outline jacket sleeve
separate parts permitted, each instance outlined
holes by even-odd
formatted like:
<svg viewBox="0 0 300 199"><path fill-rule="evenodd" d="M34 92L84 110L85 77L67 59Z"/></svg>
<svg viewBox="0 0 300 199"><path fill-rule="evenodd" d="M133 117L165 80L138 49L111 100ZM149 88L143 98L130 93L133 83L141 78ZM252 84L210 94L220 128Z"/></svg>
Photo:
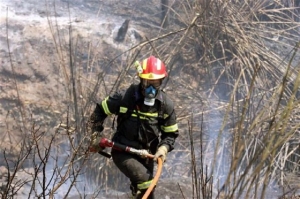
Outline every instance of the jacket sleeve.
<svg viewBox="0 0 300 199"><path fill-rule="evenodd" d="M96 131L101 132L103 129L103 123L107 116L114 114L118 114L120 107L120 102L122 98L122 92L116 92L114 95L106 97L106 98L99 103L97 103L95 108L89 119L88 124L92 131L92 132Z"/></svg>
<svg viewBox="0 0 300 199"><path fill-rule="evenodd" d="M163 122L161 126L161 140L158 146L165 145L169 148L168 149L169 152L173 150L174 148L175 141L178 136L178 127L176 119L176 114L174 108L174 104L171 100L167 98L166 103L166 105Z"/></svg>

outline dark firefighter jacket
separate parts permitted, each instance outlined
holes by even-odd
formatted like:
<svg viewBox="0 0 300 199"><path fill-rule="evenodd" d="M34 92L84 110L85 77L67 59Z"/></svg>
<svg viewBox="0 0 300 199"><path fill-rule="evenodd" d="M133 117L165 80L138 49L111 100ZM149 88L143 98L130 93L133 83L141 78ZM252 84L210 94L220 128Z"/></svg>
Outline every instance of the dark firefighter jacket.
<svg viewBox="0 0 300 199"><path fill-rule="evenodd" d="M117 92L112 96L105 98L101 103L97 105L93 113L90 118L90 123L94 131L100 131L103 129L102 124L106 117L113 114L118 116L117 121L117 130L113 138L113 141L132 147L139 149L149 149L153 154L156 150L156 148L162 145L166 145L169 151L174 150L174 142L178 135L178 127L176 121L176 114L175 114L173 101L161 90L157 93L154 106L148 106L144 104L144 97L141 92L140 85L136 85L132 84L125 92Z"/></svg>

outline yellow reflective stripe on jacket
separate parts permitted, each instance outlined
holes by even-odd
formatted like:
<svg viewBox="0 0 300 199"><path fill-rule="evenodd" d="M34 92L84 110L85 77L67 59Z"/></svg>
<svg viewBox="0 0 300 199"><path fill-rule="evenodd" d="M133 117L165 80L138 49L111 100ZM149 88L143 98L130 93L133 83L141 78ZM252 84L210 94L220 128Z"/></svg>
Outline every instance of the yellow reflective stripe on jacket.
<svg viewBox="0 0 300 199"><path fill-rule="evenodd" d="M158 117L158 113L150 113L142 112L138 111L140 119L147 119L147 117L157 118ZM126 107L120 107L119 112L122 113L126 113L128 110L128 108ZM136 111L135 109L131 115L133 117L138 117L137 113L136 115ZM163 119L165 119L170 116L168 114L164 114L163 117Z"/></svg>
<svg viewBox="0 0 300 199"><path fill-rule="evenodd" d="M151 117L155 118L158 117L158 113L147 113L138 111L138 113L141 119L146 119L146 117ZM138 115L137 116L136 112L135 110L132 114L133 117L137 117Z"/></svg>
<svg viewBox="0 0 300 199"><path fill-rule="evenodd" d="M141 118L142 119L146 119L146 117L154 117L152 118L158 117L158 113L150 113L142 112L138 111L138 113ZM126 113L128 110L128 108L126 107L120 107L119 112L122 113ZM136 117L137 117L136 111L134 110L132 114L131 115L131 116ZM166 117L168 116L163 116Z"/></svg>
<svg viewBox="0 0 300 199"><path fill-rule="evenodd" d="M178 125L176 124L169 126L161 126L161 128L164 132L168 133L169 132L174 132L178 130Z"/></svg>
<svg viewBox="0 0 300 199"><path fill-rule="evenodd" d="M150 185L152 182L152 180L150 180L139 184L137 184L137 188L140 190L147 189Z"/></svg>
<svg viewBox="0 0 300 199"><path fill-rule="evenodd" d="M140 115L138 116L138 115L133 113L131 116L133 117L139 117L139 119L145 120L149 119L149 117Z"/></svg>
<svg viewBox="0 0 300 199"><path fill-rule="evenodd" d="M107 103L108 97L106 97L102 102L102 107L106 115L111 115L112 114L109 109Z"/></svg>
<svg viewBox="0 0 300 199"><path fill-rule="evenodd" d="M138 111L139 115L142 116L154 117L158 117L158 113L147 113Z"/></svg>
<svg viewBox="0 0 300 199"><path fill-rule="evenodd" d="M148 118L144 116L140 116L139 115L139 119L143 119L144 120ZM138 117L138 115L134 114L131 114L132 117Z"/></svg>
<svg viewBox="0 0 300 199"><path fill-rule="evenodd" d="M129 108L124 107L120 107L120 108L119 112L122 113L126 113L128 109Z"/></svg>

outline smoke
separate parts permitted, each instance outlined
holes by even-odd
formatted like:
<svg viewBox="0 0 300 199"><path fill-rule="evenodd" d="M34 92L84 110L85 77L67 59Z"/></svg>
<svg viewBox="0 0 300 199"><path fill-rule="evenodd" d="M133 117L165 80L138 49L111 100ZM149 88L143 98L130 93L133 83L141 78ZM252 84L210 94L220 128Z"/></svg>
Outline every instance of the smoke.
<svg viewBox="0 0 300 199"><path fill-rule="evenodd" d="M221 187L224 184L229 172L231 160L231 156L232 150L231 152L232 141L231 136L228 130L224 125L224 116L217 109L216 111L217 106L213 104L210 104L210 108L209 112L206 117L208 122L207 123L207 132L204 134L207 138L205 147L203 155L204 165L208 165L208 169L207 173L210 174L217 189Z"/></svg>

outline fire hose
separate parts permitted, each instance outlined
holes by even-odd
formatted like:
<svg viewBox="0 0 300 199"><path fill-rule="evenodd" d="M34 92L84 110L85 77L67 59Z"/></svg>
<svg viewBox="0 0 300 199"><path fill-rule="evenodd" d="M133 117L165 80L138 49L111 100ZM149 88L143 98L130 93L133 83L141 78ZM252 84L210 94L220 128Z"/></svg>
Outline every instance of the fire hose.
<svg viewBox="0 0 300 199"><path fill-rule="evenodd" d="M147 150L141 149L137 149L118 143L116 143L110 140L105 138L101 138L99 145L101 148L105 148L108 147L116 150L123 151L138 155L144 157L153 159L154 157L154 155L150 154ZM150 194L154 188L158 181L162 171L162 165L163 163L161 158L158 158L157 160L157 164L158 164L156 173L150 185L146 191L142 199L147 199ZM111 155L103 151L99 151L98 153L108 158L111 158Z"/></svg>

